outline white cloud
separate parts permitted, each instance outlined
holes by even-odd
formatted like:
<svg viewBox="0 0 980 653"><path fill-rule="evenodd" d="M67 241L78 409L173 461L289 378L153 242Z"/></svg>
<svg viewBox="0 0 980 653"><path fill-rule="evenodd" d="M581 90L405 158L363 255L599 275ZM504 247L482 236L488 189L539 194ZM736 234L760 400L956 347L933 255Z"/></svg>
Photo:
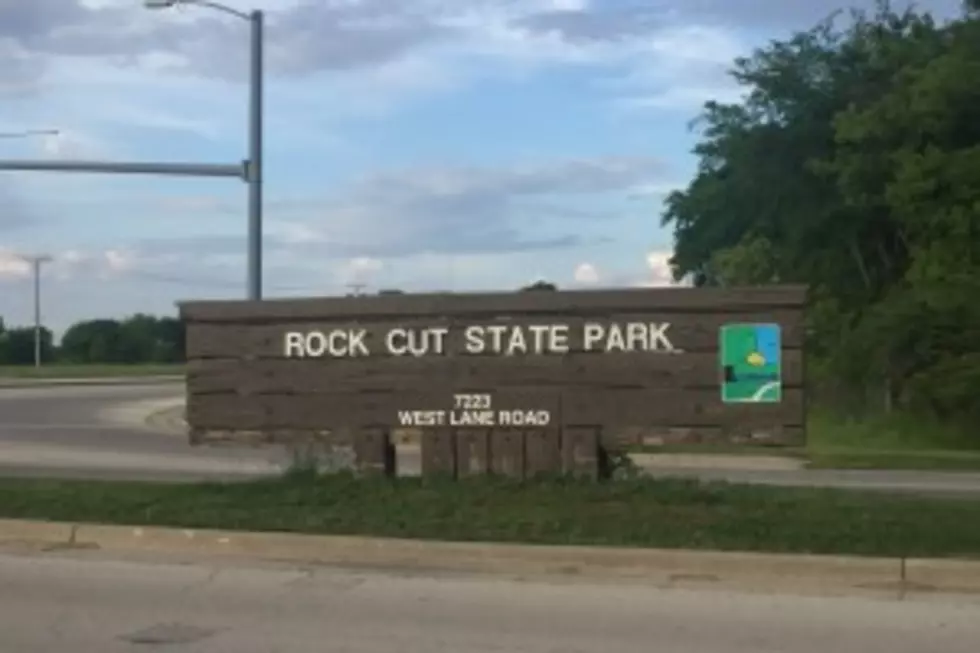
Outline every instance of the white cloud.
<svg viewBox="0 0 980 653"><path fill-rule="evenodd" d="M580 264L575 268L573 277L576 283L584 285L594 285L598 283L600 279L600 276L596 266L591 263L586 262Z"/></svg>
<svg viewBox="0 0 980 653"><path fill-rule="evenodd" d="M208 139L216 139L221 131L213 120L201 119L186 117L179 111L173 109L165 110L143 106L131 102L119 101L108 103L100 103L97 119L101 122L108 124L123 124L139 128L169 132L181 132Z"/></svg>
<svg viewBox="0 0 980 653"><path fill-rule="evenodd" d="M0 248L0 281L5 280L17 280L26 278L31 275L31 264L21 255L8 249L4 249Z"/></svg>
<svg viewBox="0 0 980 653"><path fill-rule="evenodd" d="M67 250L54 253L54 260L43 267L45 322L60 331L77 319L124 315L139 311L172 314L175 302L196 298L211 299L243 297L245 290L245 265L243 253L202 255L175 252L165 255L120 247L103 250ZM264 286L266 297L336 295L357 291L371 293L386 289L398 289L408 292L472 292L517 289L536 279L553 281L563 288L567 257L543 258L536 252L422 253L392 257L313 258L289 248L268 248L265 260ZM658 250L650 253L645 265L626 266L600 275L597 264L585 263L577 267L573 286L593 286L601 281L604 286L673 287L666 262L671 252ZM10 325L29 322L32 308L29 285L15 292L0 292L0 311ZM31 269L10 251L0 251L0 283L29 283Z"/></svg>
<svg viewBox="0 0 980 653"><path fill-rule="evenodd" d="M635 285L642 287L669 287L683 285L687 284L674 281L669 261L673 254L673 251L663 250L656 250L648 253L646 259L647 267L647 271L646 275L637 281Z"/></svg>
<svg viewBox="0 0 980 653"><path fill-rule="evenodd" d="M581 236L578 224L610 219L608 211L589 212L578 200L595 195L628 197L632 189L654 183L668 171L657 157L601 157L573 158L490 167L413 168L377 173L365 177L327 197L288 202L269 210L278 217L269 220L266 232L270 244L292 247L308 256L389 258L429 252L457 254L541 250L572 247L590 241L591 236ZM238 252L245 246L239 237L214 236L197 239L184 238L143 244L148 248L212 251L229 248Z"/></svg>
<svg viewBox="0 0 980 653"><path fill-rule="evenodd" d="M739 100L741 90L728 73L735 58L746 53L750 47L737 34L724 27L713 27L695 24L666 27L651 37L640 50L625 73L603 81L600 86L614 95L614 107L630 111L658 109L679 110L689 112L697 111L709 99L723 102Z"/></svg>
<svg viewBox="0 0 980 653"><path fill-rule="evenodd" d="M282 184L297 147L326 161L322 147L328 140L349 137L335 125L338 118L374 119L407 102L497 78L514 79L560 70L564 79L633 112L692 107L726 89L723 68L744 44L723 21L693 20L658 3L569 0L224 0L243 10L259 5L268 10L268 188L265 261L268 288L325 291L353 282L388 287L466 290L521 285L531 270L559 283L573 270L577 284L665 284L664 262L616 270L616 261L597 258L591 244L618 232L622 211L615 199L637 198L654 206L655 196L674 186L660 157L590 156L483 166L452 165L376 172L333 192L320 191L334 180ZM19 111L5 101L3 118L15 126L25 117L63 129L63 136L41 143L45 157L143 159L179 156L199 142L187 155L237 160L243 144L247 25L198 8L154 14L139 7L139 0L0 0L0 95L21 100ZM134 282L164 294L227 292L237 296L244 286L245 268L241 197L148 195L137 201L112 194L127 182L84 177L40 183L25 173L12 193L0 185L2 244L19 247L50 243L55 259L44 272L64 286L99 279L112 284ZM24 232L39 216L70 220L101 218L95 230ZM144 212L146 220L127 221L120 237L105 227L114 220L96 213L105 208L107 213ZM366 145L339 177L388 157ZM25 267L8 255L0 258L0 279L23 279ZM172 229L183 238L160 239L162 216L184 219ZM291 205L272 196L277 186L302 195ZM481 161L480 151L461 160Z"/></svg>
<svg viewBox="0 0 980 653"><path fill-rule="evenodd" d="M744 92L733 86L702 87L696 86L678 86L670 87L661 92L654 92L647 95L621 97L614 101L614 107L627 112L649 112L653 110L674 110L686 112L696 111L709 101L714 101L722 103L733 103L738 102L744 98Z"/></svg>
<svg viewBox="0 0 980 653"><path fill-rule="evenodd" d="M556 261L566 256L591 256L589 248L605 242L601 224L616 217L604 208L582 208L593 195L628 197L635 189L655 186L665 167L656 157L608 157L535 161L495 167L456 167L393 170L366 176L328 196L269 201L267 208L264 261L270 288L318 290L353 283L379 287L425 286L426 282L464 289L472 284L493 286L519 271L526 277L529 262ZM245 236L239 222L213 222L218 216L245 208L216 195L132 194L117 199L123 211L137 210L181 214L194 229L179 237L111 237L94 246L74 246L51 252L55 260L46 268L58 280L131 279L216 289L241 287L245 266ZM559 266L533 268L560 283L567 274L567 260ZM586 282L599 273L585 265L575 275ZM510 261L522 261L513 271Z"/></svg>
<svg viewBox="0 0 980 653"><path fill-rule="evenodd" d="M279 78L329 71L368 71L385 68L401 79L443 77L467 57L534 65L552 63L606 64L617 61L628 64L638 76L668 76L675 82L712 87L696 77L743 52L743 44L732 35L739 29L805 27L836 9L838 3L820 0L804 3L781 0L758 0L749 3L726 0L676 0L672 2L586 2L582 0L402 0L327 1L323 0L268 0L261 3L268 14L267 63L272 77ZM248 29L241 22L197 6L182 11L149 12L136 0L26 0L0 4L0 49L6 64L0 76L10 88L31 84L38 72L60 57L100 61L122 72L154 73L158 81L169 72L244 80ZM959 0L929 0L917 4L949 16L958 10ZM232 0L231 5L248 11L255 3ZM852 3L871 8L873 0L856 0Z"/></svg>
<svg viewBox="0 0 980 653"><path fill-rule="evenodd" d="M439 91L483 76L515 74L552 65L624 66L640 98L654 94L649 82L714 86L699 78L719 60L729 63L734 40L723 28L676 25L676 16L662 6L622 5L565 0L454 0L328 2L309 0L265 3L268 15L266 58L271 80L331 73L317 80L329 87L328 96L345 98L337 107L378 112L395 99ZM148 12L133 1L82 5L73 0L34 0L0 6L0 20L10 26L0 34L13 64L1 76L13 88L34 79L39 83L85 83L114 80L116 84L170 84L179 75L245 81L248 29L237 21L195 7L183 12ZM166 129L211 130L200 119L159 109L160 103L134 107L133 102L109 101L107 115L139 125Z"/></svg>
<svg viewBox="0 0 980 653"><path fill-rule="evenodd" d="M50 253L42 268L42 275L62 281L72 281L119 278L138 271L143 268L175 260L173 256L167 257L143 257L136 251L119 248L111 248L104 250L93 250L69 249ZM32 265L27 255L8 249L0 249L0 282L18 281L30 278L33 274Z"/></svg>
<svg viewBox="0 0 980 653"><path fill-rule="evenodd" d="M73 280L83 278L102 280L117 278L132 272L139 266L138 256L135 252L118 249L109 249L104 251L90 252L73 249L60 252L54 255L45 272L50 274L56 279L63 281Z"/></svg>
<svg viewBox="0 0 980 653"><path fill-rule="evenodd" d="M372 287L376 285L376 281L385 268L385 264L382 260L368 257L358 257L342 263L337 277L340 285L351 287L352 286Z"/></svg>
<svg viewBox="0 0 980 653"><path fill-rule="evenodd" d="M135 264L135 258L132 252L128 252L117 250L109 250L105 252L105 262L108 269L113 272L123 272L132 269Z"/></svg>
<svg viewBox="0 0 980 653"><path fill-rule="evenodd" d="M65 160L93 159L108 158L113 154L113 148L107 143L98 137L81 130L67 130L61 129L57 135L45 136L42 142L43 153L49 157Z"/></svg>

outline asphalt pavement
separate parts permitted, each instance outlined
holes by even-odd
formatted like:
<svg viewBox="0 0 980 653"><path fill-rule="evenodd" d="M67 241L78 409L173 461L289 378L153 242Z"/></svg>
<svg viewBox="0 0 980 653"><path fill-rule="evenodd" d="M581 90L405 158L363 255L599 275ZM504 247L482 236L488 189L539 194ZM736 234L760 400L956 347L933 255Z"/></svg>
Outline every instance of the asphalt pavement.
<svg viewBox="0 0 980 653"><path fill-rule="evenodd" d="M154 430L145 421L151 413L180 403L183 398L183 384L148 383L127 385L60 384L41 387L0 388L0 472L4 475L173 480L229 479L275 473L285 465L285 453L274 449L228 448L195 448L179 433Z"/></svg>
<svg viewBox="0 0 980 653"><path fill-rule="evenodd" d="M551 580L358 570L252 562L111 557L97 553L19 554L0 552L0 650L22 653L124 653L142 648L207 653L251 651L381 653L493 653L647 653L654 650L675 653L860 653L975 653L980 636L977 598L938 595L899 600L856 596L816 597L730 591L666 589L638 583L606 583L581 579Z"/></svg>
<svg viewBox="0 0 980 653"><path fill-rule="evenodd" d="M0 474L8 475L189 481L208 479L241 479L280 473L293 461L292 453L281 448L221 447L191 447L182 431L147 424L149 415L181 406L184 392L182 382L165 383L135 382L128 384L55 384L42 387L0 387ZM638 459L644 472L660 477L692 477L708 480L783 486L828 487L965 496L980 495L980 472L962 472L865 470L801 470L777 458L693 456L658 457L643 456ZM420 473L420 456L417 448L399 447L399 472L408 475Z"/></svg>

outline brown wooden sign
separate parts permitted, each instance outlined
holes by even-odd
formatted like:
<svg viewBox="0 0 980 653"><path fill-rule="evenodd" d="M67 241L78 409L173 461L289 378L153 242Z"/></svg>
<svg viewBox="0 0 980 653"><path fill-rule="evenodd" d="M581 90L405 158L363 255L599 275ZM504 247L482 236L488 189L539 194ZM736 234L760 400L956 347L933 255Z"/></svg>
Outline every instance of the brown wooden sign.
<svg viewBox="0 0 980 653"><path fill-rule="evenodd" d="M741 289L642 289L603 291L369 296L288 300L186 302L180 308L187 329L188 389L187 418L194 442L231 438L274 440L341 431L373 434L360 444L365 456L383 456L392 429L422 429L430 468L456 473L500 470L520 474L589 465L591 440L611 443L629 433L658 432L683 440L764 439L777 442L800 441L804 427L803 358L805 288L773 286Z"/></svg>

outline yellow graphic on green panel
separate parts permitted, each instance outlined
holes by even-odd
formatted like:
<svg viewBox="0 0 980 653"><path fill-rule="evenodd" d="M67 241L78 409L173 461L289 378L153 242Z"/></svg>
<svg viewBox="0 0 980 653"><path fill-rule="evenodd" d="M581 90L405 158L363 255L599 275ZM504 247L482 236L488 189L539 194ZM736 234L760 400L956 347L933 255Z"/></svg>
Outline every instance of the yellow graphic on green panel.
<svg viewBox="0 0 980 653"><path fill-rule="evenodd" d="M728 403L780 403L782 396L781 359L781 332L779 324L734 324L722 326L720 337L720 363L722 370L722 401Z"/></svg>

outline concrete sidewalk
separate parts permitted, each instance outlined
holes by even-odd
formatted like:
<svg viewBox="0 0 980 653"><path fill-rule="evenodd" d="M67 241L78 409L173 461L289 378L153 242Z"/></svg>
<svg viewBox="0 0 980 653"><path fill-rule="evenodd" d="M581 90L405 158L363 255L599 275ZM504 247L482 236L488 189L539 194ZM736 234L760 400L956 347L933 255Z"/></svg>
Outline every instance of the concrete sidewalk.
<svg viewBox="0 0 980 653"><path fill-rule="evenodd" d="M687 653L976 653L980 634L976 597L918 594L900 599L856 596L817 597L657 586L569 577L545 579L323 567L315 564L189 557L178 559L74 549L39 553L0 553L0 651L7 653L118 653L148 650L219 653L321 653L338 650L347 653L648 653L652 652Z"/></svg>
<svg viewBox="0 0 980 653"><path fill-rule="evenodd" d="M606 582L633 582L665 587L683 587L832 595L872 595L885 598L899 598L915 593L952 593L980 597L980 561L958 560L898 559L702 551L444 542L354 537L97 525L93 524L0 520L0 547L45 551L95 550L112 553L186 556L193 555L233 559L247 559L353 568L502 575L512 577L586 578Z"/></svg>

